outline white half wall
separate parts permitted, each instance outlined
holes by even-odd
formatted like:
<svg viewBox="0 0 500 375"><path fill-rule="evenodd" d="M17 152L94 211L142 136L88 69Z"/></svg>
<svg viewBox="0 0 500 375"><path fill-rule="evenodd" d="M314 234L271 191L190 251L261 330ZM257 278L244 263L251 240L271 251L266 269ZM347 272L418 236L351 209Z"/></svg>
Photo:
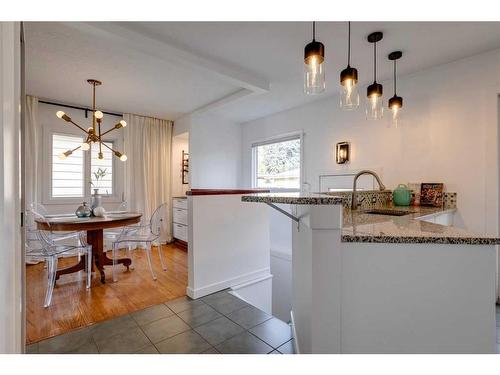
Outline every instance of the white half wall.
<svg viewBox="0 0 500 375"><path fill-rule="evenodd" d="M188 195L188 202L188 283L187 294L192 298L198 298L231 287L245 288L252 284L260 283L270 278L269 225L269 218L266 206L262 204L242 202L239 194L227 195ZM270 281L263 284L263 288L268 287L267 294L271 300L271 286ZM252 304L252 296L241 291L244 295Z"/></svg>

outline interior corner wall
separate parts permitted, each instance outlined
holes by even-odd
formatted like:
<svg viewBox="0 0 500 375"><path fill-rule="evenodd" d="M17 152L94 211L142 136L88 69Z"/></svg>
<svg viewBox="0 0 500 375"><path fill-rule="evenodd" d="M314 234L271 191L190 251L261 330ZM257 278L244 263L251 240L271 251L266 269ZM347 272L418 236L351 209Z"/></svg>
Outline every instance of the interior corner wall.
<svg viewBox="0 0 500 375"><path fill-rule="evenodd" d="M232 189L241 187L241 161L242 151L241 147L242 131L240 124L211 113L205 112L198 114L188 115L175 122L174 130L174 135L184 131L189 131L190 169L189 176L191 188L223 188ZM179 130L175 130L176 125Z"/></svg>

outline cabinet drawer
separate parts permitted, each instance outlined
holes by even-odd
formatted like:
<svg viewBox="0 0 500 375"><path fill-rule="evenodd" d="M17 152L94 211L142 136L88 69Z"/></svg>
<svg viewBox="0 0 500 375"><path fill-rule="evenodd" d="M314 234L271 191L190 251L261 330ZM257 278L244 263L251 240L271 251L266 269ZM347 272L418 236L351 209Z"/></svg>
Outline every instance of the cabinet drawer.
<svg viewBox="0 0 500 375"><path fill-rule="evenodd" d="M180 240L187 242L188 241L187 226L180 224L173 223L173 237Z"/></svg>
<svg viewBox="0 0 500 375"><path fill-rule="evenodd" d="M187 199L183 199L175 198L173 200L173 207L176 208L187 209Z"/></svg>
<svg viewBox="0 0 500 375"><path fill-rule="evenodd" d="M173 222L176 223L186 225L188 224L187 212L189 212L185 209L179 208L175 208L174 206L173 211Z"/></svg>

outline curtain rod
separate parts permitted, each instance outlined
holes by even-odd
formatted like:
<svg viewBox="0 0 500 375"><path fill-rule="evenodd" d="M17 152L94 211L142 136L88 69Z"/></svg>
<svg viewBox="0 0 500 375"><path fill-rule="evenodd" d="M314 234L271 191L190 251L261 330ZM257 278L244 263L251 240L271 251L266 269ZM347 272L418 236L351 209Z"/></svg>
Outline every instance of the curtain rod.
<svg viewBox="0 0 500 375"><path fill-rule="evenodd" d="M57 106L75 109L81 110L85 112L85 118L88 118L88 112L92 112L92 109L87 107L82 107L64 104L49 101L43 100L39 100L38 102L40 103ZM116 113L104 111L100 111L105 114L119 117L123 117L123 114Z"/></svg>

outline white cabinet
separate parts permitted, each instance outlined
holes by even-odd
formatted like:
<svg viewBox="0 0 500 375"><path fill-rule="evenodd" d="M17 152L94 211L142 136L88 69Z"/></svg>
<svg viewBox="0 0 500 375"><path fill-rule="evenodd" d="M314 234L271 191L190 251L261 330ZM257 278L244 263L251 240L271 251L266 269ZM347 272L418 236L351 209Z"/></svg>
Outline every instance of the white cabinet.
<svg viewBox="0 0 500 375"><path fill-rule="evenodd" d="M173 198L172 207L173 205L173 237L176 239L187 242L188 240L188 215L187 198Z"/></svg>

